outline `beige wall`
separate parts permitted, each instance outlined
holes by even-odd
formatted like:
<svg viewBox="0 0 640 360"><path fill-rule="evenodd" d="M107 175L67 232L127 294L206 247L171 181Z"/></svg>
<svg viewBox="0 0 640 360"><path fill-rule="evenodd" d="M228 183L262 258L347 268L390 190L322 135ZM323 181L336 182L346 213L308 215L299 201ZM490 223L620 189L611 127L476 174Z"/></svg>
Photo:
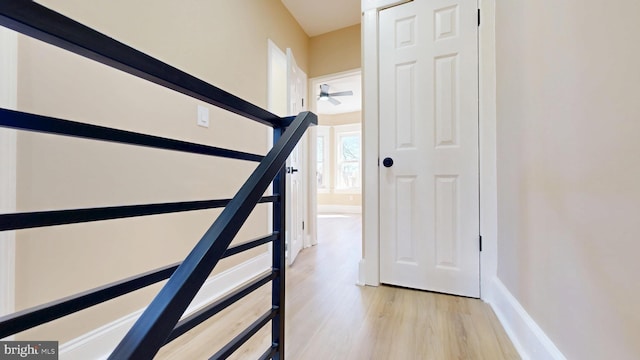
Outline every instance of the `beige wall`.
<svg viewBox="0 0 640 360"><path fill-rule="evenodd" d="M361 67L361 29L360 24L310 38L309 65L309 78L317 77L341 72L356 69Z"/></svg>
<svg viewBox="0 0 640 360"><path fill-rule="evenodd" d="M319 192L317 195L317 203L319 206L328 205L362 206L362 197L361 193L337 193L333 190L335 181L336 161L334 152L330 152L328 162L332 176L329 180L330 192L326 193ZM319 125L327 126L331 126L353 124L360 124L362 121L362 112L351 112L353 113L336 114L334 115L322 114L318 116L318 121ZM335 137L333 131L330 131L330 140L328 145L330 149L335 149Z"/></svg>
<svg viewBox="0 0 640 360"><path fill-rule="evenodd" d="M309 53L309 78L318 77L361 68L361 25L352 26L310 38ZM362 202L361 194L318 193L317 202L318 206L329 205L338 205L361 206ZM319 124L328 126L357 123L362 121L361 112L333 115L319 115ZM331 157L332 175L334 172L335 159ZM335 146L332 140L331 147Z"/></svg>
<svg viewBox="0 0 640 360"><path fill-rule="evenodd" d="M317 204L320 206L330 205L331 206L355 206L362 207L362 197L360 193L356 194L350 194L328 193L318 193L317 198Z"/></svg>
<svg viewBox="0 0 640 360"><path fill-rule="evenodd" d="M574 0L546 1L502 1L497 4L497 87L499 223L499 278L568 359L637 359L640 355L640 312L638 308L640 293L640 243L637 238L640 231L640 167L638 161L640 150L640 43L636 40L640 31L640 1L615 2Z"/></svg>
<svg viewBox="0 0 640 360"><path fill-rule="evenodd" d="M291 47L301 67L308 72L308 38L279 0L170 1L110 1L40 1L107 34L263 107L267 98L267 37L282 48ZM20 132L18 139L18 211L27 211L224 198L232 197L256 165L252 163ZM266 153L268 132L265 127L211 107L211 127L207 129L196 127L196 101L22 36L19 42L19 110L257 153ZM21 309L181 260L219 214L218 210L185 213L20 231L17 235L16 271L16 308ZM63 342L145 306L158 287L109 303L39 328L21 338L58 340ZM267 205L260 205L243 228L238 239L243 240L265 234L267 229ZM264 248L221 262L221 270L264 252Z"/></svg>
<svg viewBox="0 0 640 360"><path fill-rule="evenodd" d="M362 114L361 110L356 112L345 113L339 114L318 114L318 124L325 126L331 126L352 124L361 123L362 121Z"/></svg>

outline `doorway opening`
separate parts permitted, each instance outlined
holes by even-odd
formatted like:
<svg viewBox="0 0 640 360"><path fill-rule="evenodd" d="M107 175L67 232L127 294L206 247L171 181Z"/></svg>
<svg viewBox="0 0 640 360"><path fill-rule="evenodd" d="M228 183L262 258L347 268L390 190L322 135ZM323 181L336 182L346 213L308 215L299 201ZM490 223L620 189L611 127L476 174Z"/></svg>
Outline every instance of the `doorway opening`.
<svg viewBox="0 0 640 360"><path fill-rule="evenodd" d="M323 230L317 226L339 226L346 224L358 223L360 229L362 220L362 83L361 70L358 69L310 79L310 100L311 110L318 115L318 126L309 131L309 166L316 171L310 171L309 185L311 199L310 204L311 233L320 234ZM362 252L362 235L360 230L357 235L348 241L355 241ZM315 245L323 238L319 235L311 237L309 246ZM354 263L360 259L353 258Z"/></svg>
<svg viewBox="0 0 640 360"><path fill-rule="evenodd" d="M293 150L286 162L287 169L285 203L287 212L285 235L287 264L292 266L298 254L305 246L308 241L308 231L309 195L308 185L309 171L307 159L307 135L302 138ZM273 41L268 40L268 93L267 101L269 111L279 116L295 116L307 109L307 75L297 64L293 52L289 47L284 52ZM273 143L272 131L268 130L268 143ZM271 223L271 218L267 217L269 227Z"/></svg>

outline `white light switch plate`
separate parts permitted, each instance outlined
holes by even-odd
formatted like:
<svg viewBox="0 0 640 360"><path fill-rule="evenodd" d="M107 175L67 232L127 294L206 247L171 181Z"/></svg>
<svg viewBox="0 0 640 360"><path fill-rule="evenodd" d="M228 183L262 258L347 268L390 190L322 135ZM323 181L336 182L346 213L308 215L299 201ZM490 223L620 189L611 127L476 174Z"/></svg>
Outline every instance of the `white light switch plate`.
<svg viewBox="0 0 640 360"><path fill-rule="evenodd" d="M203 127L208 128L209 126L209 110L208 108L204 106L198 105L197 110L197 125Z"/></svg>

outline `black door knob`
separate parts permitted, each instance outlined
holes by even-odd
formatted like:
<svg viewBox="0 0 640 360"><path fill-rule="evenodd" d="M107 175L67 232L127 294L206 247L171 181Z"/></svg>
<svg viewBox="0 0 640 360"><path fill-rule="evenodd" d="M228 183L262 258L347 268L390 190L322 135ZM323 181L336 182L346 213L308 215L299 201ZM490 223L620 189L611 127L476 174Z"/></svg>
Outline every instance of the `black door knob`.
<svg viewBox="0 0 640 360"><path fill-rule="evenodd" d="M383 160L383 165L388 168L389 167L391 167L394 163L393 159L388 157Z"/></svg>

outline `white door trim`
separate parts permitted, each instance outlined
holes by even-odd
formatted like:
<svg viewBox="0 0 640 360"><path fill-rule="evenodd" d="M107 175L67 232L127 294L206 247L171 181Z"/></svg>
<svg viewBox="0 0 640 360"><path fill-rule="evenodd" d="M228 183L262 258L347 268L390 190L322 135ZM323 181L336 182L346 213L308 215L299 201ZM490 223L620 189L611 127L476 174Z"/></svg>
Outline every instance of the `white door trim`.
<svg viewBox="0 0 640 360"><path fill-rule="evenodd" d="M279 76L286 76L286 71L287 57L286 53L277 46L271 39L267 39L267 49L268 53L267 62L268 69L267 74L267 110L279 116L286 116L288 104L286 103L287 99L286 78L283 84L276 83L278 74L275 74L276 69L280 72L283 72ZM268 134L273 135L273 130L270 128L267 129ZM278 89L283 93L280 94L275 94ZM271 143L269 143L269 148L271 148ZM281 68L276 68L278 65Z"/></svg>
<svg viewBox="0 0 640 360"><path fill-rule="evenodd" d="M0 213L16 212L16 178L17 134L16 130L0 129ZM0 107L8 109L17 109L17 60L18 56L17 37L15 33L0 26ZM0 316L10 313L15 312L15 231L10 231L0 232Z"/></svg>
<svg viewBox="0 0 640 360"><path fill-rule="evenodd" d="M495 12L496 0L478 0L478 7L481 12L481 22L478 33L479 39L478 47L479 55L479 120L480 142L479 152L480 156L480 226L483 242L483 250L481 254L481 298L486 301L491 299L494 286L493 280L497 275L498 250L497 229L497 196L498 190L497 185L496 108L496 75L495 42Z"/></svg>
<svg viewBox="0 0 640 360"><path fill-rule="evenodd" d="M363 41L363 138L364 142L363 159L363 224L364 256L360 264L359 283L378 287L380 266L379 247L379 222L378 139L379 135L378 82L378 13L381 9L408 1L386 0L362 0L363 17L362 21ZM478 5L482 12L482 23L479 29L480 101L479 127L480 131L480 163L481 201L480 205L481 219L480 225L483 238L483 250L481 254L481 298L486 299L490 296L489 292L491 281L497 272L497 236L496 136L495 67L495 28L494 24L495 0L478 0Z"/></svg>
<svg viewBox="0 0 640 360"><path fill-rule="evenodd" d="M274 74L279 63L281 67L280 72L286 76L286 55L271 39L267 39L267 96L267 110L282 117L286 111L286 95L280 94L276 95L278 85L275 81L276 74ZM266 128L267 146L266 151L268 152L273 147L273 130L270 126ZM267 213L267 226L268 232L273 232L273 213L269 210ZM271 255L273 245L270 241L268 245L268 251ZM267 190L267 193L272 193L273 189L271 184ZM286 88L280 90L286 94Z"/></svg>
<svg viewBox="0 0 640 360"><path fill-rule="evenodd" d="M379 196L378 161L379 148L378 144L379 134L379 111L378 104L379 100L378 81L378 12L384 7L378 4L367 9L363 0L362 36L363 70L362 74L363 80L363 158L362 162L363 172L363 256L359 268L360 272L358 283L377 287L380 283L379 230Z"/></svg>
<svg viewBox="0 0 640 360"><path fill-rule="evenodd" d="M308 169L306 179L305 181L307 185L307 200L308 206L305 233L304 249L316 245L317 245L317 217L318 213L317 196L317 181L316 177L317 159L317 133L318 127L308 127L306 138L307 138L306 142L308 151L306 153L307 157L306 160ZM307 99L311 99L310 93L308 90ZM312 100L311 103L313 104L316 102ZM315 113L315 109L311 111Z"/></svg>

